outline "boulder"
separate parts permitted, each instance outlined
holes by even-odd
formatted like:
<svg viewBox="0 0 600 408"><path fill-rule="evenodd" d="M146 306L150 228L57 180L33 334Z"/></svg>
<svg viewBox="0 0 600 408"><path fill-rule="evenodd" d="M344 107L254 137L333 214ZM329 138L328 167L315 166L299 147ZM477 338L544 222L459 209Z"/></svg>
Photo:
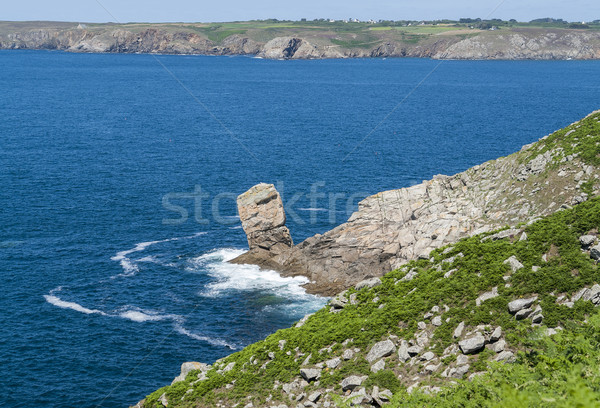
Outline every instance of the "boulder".
<svg viewBox="0 0 600 408"><path fill-rule="evenodd" d="M515 361L515 357L513 352L509 351L503 351L499 353L495 359L495 361L500 361L511 362Z"/></svg>
<svg viewBox="0 0 600 408"><path fill-rule="evenodd" d="M373 288L382 284L381 279L376 277L375 278L367 279L360 282L355 285L355 290L360 290L364 288Z"/></svg>
<svg viewBox="0 0 600 408"><path fill-rule="evenodd" d="M321 374L321 369L313 368L302 368L304 369L300 369L300 373L303 378L308 382L311 382L316 380L320 378Z"/></svg>
<svg viewBox="0 0 600 408"><path fill-rule="evenodd" d="M524 267L524 265L513 255L504 261L503 263L509 265L513 273Z"/></svg>
<svg viewBox="0 0 600 408"><path fill-rule="evenodd" d="M529 308L525 308L527 309L522 309L518 311L515 315L516 320L520 320L524 319L530 315L533 311L533 309Z"/></svg>
<svg viewBox="0 0 600 408"><path fill-rule="evenodd" d="M502 329L499 325L492 333L490 336L490 342L492 342L492 343L497 341L501 338L502 334Z"/></svg>
<svg viewBox="0 0 600 408"><path fill-rule="evenodd" d="M210 370L211 366L203 363L197 362L184 362L181 366L181 371L179 376L172 381L172 385L180 381L184 381L187 376L191 371L196 370L201 370L203 374Z"/></svg>
<svg viewBox="0 0 600 408"><path fill-rule="evenodd" d="M375 373L377 372L385 369L385 360L381 359L371 366L370 371L371 369L371 372Z"/></svg>
<svg viewBox="0 0 600 408"><path fill-rule="evenodd" d="M596 236L592 235L584 235L579 237L580 245L581 243L582 247L587 248L591 246L596 240Z"/></svg>
<svg viewBox="0 0 600 408"><path fill-rule="evenodd" d="M341 383L342 389L343 391L352 390L357 387L361 385L368 377L366 376L359 376L353 375L344 379Z"/></svg>
<svg viewBox="0 0 600 408"><path fill-rule="evenodd" d="M464 320L463 322L459 323L455 330L454 329L453 336L455 338L459 338L461 337L465 327L465 325Z"/></svg>
<svg viewBox="0 0 600 408"><path fill-rule="evenodd" d="M289 231L285 226L286 218L282 200L279 194L273 184L260 183L254 186L244 193L238 196L237 201L238 211L244 232L246 233L250 250L258 248L269 251L278 250L289 249L293 244Z"/></svg>
<svg viewBox="0 0 600 408"><path fill-rule="evenodd" d="M481 333L477 333L476 335L470 338L463 340L459 342L459 346L463 354L473 354L478 352L482 350L485 346L485 338Z"/></svg>
<svg viewBox="0 0 600 408"><path fill-rule="evenodd" d="M390 355L396 351L396 348L394 344L391 340L386 340L377 343L373 346L367 355L366 360L371 363L382 358Z"/></svg>
<svg viewBox="0 0 600 408"><path fill-rule="evenodd" d="M600 285L596 284L595 284L582 296L583 300L590 301L596 305L600 303Z"/></svg>
<svg viewBox="0 0 600 408"><path fill-rule="evenodd" d="M528 308L537 300L537 296L534 296L534 297L522 299L519 299L509 302L508 307L510 314L514 314L523 309Z"/></svg>
<svg viewBox="0 0 600 408"><path fill-rule="evenodd" d="M408 345L406 341L402 341L402 342L398 349L398 355L399 359L401 362L405 362L410 359L410 355L408 351Z"/></svg>
<svg viewBox="0 0 600 408"><path fill-rule="evenodd" d="M590 248L590 256L595 260L600 260L600 245L597 245Z"/></svg>
<svg viewBox="0 0 600 408"><path fill-rule="evenodd" d="M476 305L480 307L481 303L485 301L496 297L499 296L498 292L497 287L494 287L491 292L486 292L480 295L476 300Z"/></svg>
<svg viewBox="0 0 600 408"><path fill-rule="evenodd" d="M328 368L333 369L337 368L341 363L341 359L339 357L335 357L335 358L328 360L325 363Z"/></svg>

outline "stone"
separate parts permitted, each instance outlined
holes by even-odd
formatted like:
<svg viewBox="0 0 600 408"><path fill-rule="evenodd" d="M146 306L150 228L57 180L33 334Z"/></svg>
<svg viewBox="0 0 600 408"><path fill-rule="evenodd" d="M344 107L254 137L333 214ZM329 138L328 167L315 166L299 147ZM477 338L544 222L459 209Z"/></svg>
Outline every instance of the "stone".
<svg viewBox="0 0 600 408"><path fill-rule="evenodd" d="M420 330L424 330L428 327L427 326L425 322L418 322L417 325L418 329Z"/></svg>
<svg viewBox="0 0 600 408"><path fill-rule="evenodd" d="M600 285L596 284L595 284L583 295L582 299L586 301L590 301L596 305L600 304Z"/></svg>
<svg viewBox="0 0 600 408"><path fill-rule="evenodd" d="M509 265L513 273L524 267L524 265L513 255L504 261L503 263Z"/></svg>
<svg viewBox="0 0 600 408"><path fill-rule="evenodd" d="M571 301L574 302L575 302L583 298L583 296L591 289L587 288L583 288L577 292L576 293L572 298Z"/></svg>
<svg viewBox="0 0 600 408"><path fill-rule="evenodd" d="M382 359L381 359L371 366L370 370L374 373L378 373L377 372L385 369L385 361Z"/></svg>
<svg viewBox="0 0 600 408"><path fill-rule="evenodd" d="M499 326L495 328L495 329L490 336L490 337L489 341L492 343L498 341L502 336L502 328Z"/></svg>
<svg viewBox="0 0 600 408"><path fill-rule="evenodd" d="M590 255L592 259L596 260L600 260L600 245L597 245L590 248Z"/></svg>
<svg viewBox="0 0 600 408"><path fill-rule="evenodd" d="M375 278L367 279L360 282L355 285L355 289L358 291L364 288L373 288L378 286L382 284L381 279L376 277Z"/></svg>
<svg viewBox="0 0 600 408"><path fill-rule="evenodd" d="M511 362L515 361L515 357L513 352L509 351L502 351L496 356L495 361L500 361Z"/></svg>
<svg viewBox="0 0 600 408"><path fill-rule="evenodd" d="M425 373L430 374L435 373L433 372L437 371L441 364L429 364L424 367L424 369Z"/></svg>
<svg viewBox="0 0 600 408"><path fill-rule="evenodd" d="M499 353L503 351L504 351L506 344L505 340L500 340L494 344L493 349L494 352Z"/></svg>
<svg viewBox="0 0 600 408"><path fill-rule="evenodd" d="M280 340L278 343L279 349L282 350L284 349L286 344L287 344L287 341L285 340Z"/></svg>
<svg viewBox="0 0 600 408"><path fill-rule="evenodd" d="M457 365L461 365L468 364L469 360L469 358L467 355L459 354L456 359L456 363Z"/></svg>
<svg viewBox="0 0 600 408"><path fill-rule="evenodd" d="M496 297L499 296L497 287L494 287L491 292L486 292L482 294L477 298L476 299L476 306L479 306L485 301Z"/></svg>
<svg viewBox="0 0 600 408"><path fill-rule="evenodd" d="M300 369L300 373L303 378L309 383L316 380L320 378L321 374L321 369L313 368L302 368L304 369Z"/></svg>
<svg viewBox="0 0 600 408"><path fill-rule="evenodd" d="M596 236L592 235L584 235L579 237L579 240L582 247L587 248L591 246L596 240Z"/></svg>
<svg viewBox="0 0 600 408"><path fill-rule="evenodd" d="M346 401L350 402L351 405L356 406L361 406L365 404L370 404L372 400L372 397L368 394L367 393L364 387L363 387L358 390L352 392L348 398L347 397Z"/></svg>
<svg viewBox="0 0 600 408"><path fill-rule="evenodd" d="M297 328L302 327L311 316L315 314L313 313L305 315L295 326Z"/></svg>
<svg viewBox="0 0 600 408"><path fill-rule="evenodd" d="M167 398L166 393L164 393L159 397L158 401L165 407L168 407L168 402Z"/></svg>
<svg viewBox="0 0 600 408"><path fill-rule="evenodd" d="M367 355L366 359L370 364L374 361L390 355L396 351L396 348L393 342L389 340L385 340L377 343L373 346Z"/></svg>
<svg viewBox="0 0 600 408"><path fill-rule="evenodd" d="M328 368L333 369L337 368L341 363L341 359L339 357L335 357L335 358L328 360L325 363Z"/></svg>
<svg viewBox="0 0 600 408"><path fill-rule="evenodd" d="M470 368L470 364L464 364L466 365L461 365L451 369L449 375L450 377L457 378L459 379L464 377L464 375L468 372Z"/></svg>
<svg viewBox="0 0 600 408"><path fill-rule="evenodd" d="M352 390L361 385L368 377L366 376L362 376L352 375L342 380L341 385L343 391Z"/></svg>
<svg viewBox="0 0 600 408"><path fill-rule="evenodd" d="M235 362L232 362L228 364L227 365L222 371L224 373L231 371L234 367L235 366Z"/></svg>
<svg viewBox="0 0 600 408"><path fill-rule="evenodd" d="M430 351L425 353L420 357L421 362L422 361L429 361L435 358L435 354L433 352Z"/></svg>
<svg viewBox="0 0 600 408"><path fill-rule="evenodd" d="M540 324L541 323L543 319L543 315L541 314L537 314L532 317L532 323L536 324Z"/></svg>
<svg viewBox="0 0 600 408"><path fill-rule="evenodd" d="M477 333L476 335L470 338L463 340L459 342L459 346L463 354L472 354L476 353L480 351L484 348L485 344L485 339L481 333Z"/></svg>
<svg viewBox="0 0 600 408"><path fill-rule="evenodd" d="M515 300L508 303L508 307L510 314L514 314L523 309L528 308L537 300L537 296L535 296L530 298L520 299Z"/></svg>
<svg viewBox="0 0 600 408"><path fill-rule="evenodd" d="M533 311L533 309L529 308L525 308L527 309L522 309L518 311L515 315L516 320L520 320L524 319L530 315Z"/></svg>
<svg viewBox="0 0 600 408"><path fill-rule="evenodd" d="M416 346L407 347L407 351L410 356L414 356L419 354L423 351L422 347L414 345Z"/></svg>
<svg viewBox="0 0 600 408"><path fill-rule="evenodd" d="M273 184L260 183L254 186L244 193L238 196L237 201L238 211L244 232L246 233L250 250L257 248L261 248L269 251L277 247L282 246L289 249L293 244L289 230L285 226L286 218L283 203L281 197L275 188Z"/></svg>
<svg viewBox="0 0 600 408"><path fill-rule="evenodd" d="M441 316L437 316L432 319L432 324L437 327L442 325L442 321Z"/></svg>
<svg viewBox="0 0 600 408"><path fill-rule="evenodd" d="M197 362L184 362L181 367L180 375L173 380L171 385L181 381L184 381L189 373L195 370L201 370L201 373L205 373L210 370L211 366L203 363Z"/></svg>
<svg viewBox="0 0 600 408"><path fill-rule="evenodd" d="M346 349L342 354L342 358L345 360L349 360L353 358L354 354L353 350L349 349Z"/></svg>
<svg viewBox="0 0 600 408"><path fill-rule="evenodd" d="M315 403L318 401L322 394L320 391L315 391L308 396L308 400L311 402Z"/></svg>
<svg viewBox="0 0 600 408"><path fill-rule="evenodd" d="M455 330L454 329L453 336L455 338L459 338L461 337L465 327L465 325L464 320L463 322L459 323Z"/></svg>
<svg viewBox="0 0 600 408"><path fill-rule="evenodd" d="M410 359L410 355L408 352L408 345L406 341L403 341L399 347L398 350L398 356L400 361L404 363L405 362Z"/></svg>

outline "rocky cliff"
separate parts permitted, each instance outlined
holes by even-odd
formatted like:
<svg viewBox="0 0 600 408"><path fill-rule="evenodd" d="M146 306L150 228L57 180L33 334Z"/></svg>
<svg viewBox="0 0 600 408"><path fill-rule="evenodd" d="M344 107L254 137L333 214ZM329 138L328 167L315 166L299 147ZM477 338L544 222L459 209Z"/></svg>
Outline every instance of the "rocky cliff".
<svg viewBox="0 0 600 408"><path fill-rule="evenodd" d="M183 363L180 374L171 384L156 391L138 404L137 408L209 407L280 408L301 407L446 407L594 407L600 405L600 391L598 387L600 352L600 280L598 231L600 227L600 198L594 197L582 203L513 230L501 230L475 236L433 251L428 259L413 261L381 277L363 281L336 296L321 310L300 320L294 327L282 330L209 366L198 363Z"/></svg>
<svg viewBox="0 0 600 408"><path fill-rule="evenodd" d="M441 32L437 34L407 35L396 30L382 31L367 30L359 33L309 29L278 30L272 29L229 30L190 24L99 24L84 26L71 23L20 23L0 22L0 49L43 49L76 52L153 53L219 55L251 55L272 59L363 58L372 57L420 57L441 59L600 59L600 32L592 30L514 28L492 31L469 30Z"/></svg>
<svg viewBox="0 0 600 408"><path fill-rule="evenodd" d="M347 222L323 234L312 237L286 251L275 252L251 250L233 262L253 263L280 271L285 274L307 276L313 282L306 287L312 292L331 295L347 288L366 278L379 277L411 260L428 257L431 251L466 237L506 226L515 226L584 201L599 191L600 168L596 154L600 154L600 149L596 143L600 141L599 111L530 145L525 146L517 153L485 163L453 176L437 176L416 186L383 192L369 197L359 203L359 208Z"/></svg>

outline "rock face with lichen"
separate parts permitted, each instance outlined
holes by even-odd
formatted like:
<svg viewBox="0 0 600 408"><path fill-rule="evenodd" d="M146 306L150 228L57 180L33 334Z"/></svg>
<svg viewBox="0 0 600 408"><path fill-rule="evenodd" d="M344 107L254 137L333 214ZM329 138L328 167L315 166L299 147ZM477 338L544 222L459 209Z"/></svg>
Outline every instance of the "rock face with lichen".
<svg viewBox="0 0 600 408"><path fill-rule="evenodd" d="M509 156L490 161L453 176L440 175L413 187L382 192L366 198L347 222L321 235L316 235L293 247L285 229L285 238L275 252L271 249L278 234L269 231L266 245L257 245L254 233L264 240L260 228L283 225L283 207L279 199L277 206L281 211L264 212L259 216L248 218L247 202L253 201L252 194L240 201L240 215L249 239L251 251L235 261L252 263L278 270L287 275L305 275L313 282L306 287L312 292L329 295L337 293L366 278L381 276L411 260L427 256L432 250L454 242L464 237L493 230L506 225L516 225L587 200L589 194L598 195L599 187L600 169L582 157L586 153L582 146L589 144L591 138L598 137L590 127L598 126L600 115L598 111L562 130L524 147L518 152ZM264 191L279 197L272 186L267 191L265 185L260 185L248 191ZM274 217L271 224L261 219L269 214ZM247 225L257 223L260 229L247 230ZM254 250L258 246L266 251ZM502 233L510 234L511 229Z"/></svg>
<svg viewBox="0 0 600 408"><path fill-rule="evenodd" d="M237 198L238 210L244 231L246 233L250 250L261 248L268 251L280 252L282 247L287 249L293 245L292 239L288 229L285 225L286 219L282 200L274 185L262 183L251 188Z"/></svg>

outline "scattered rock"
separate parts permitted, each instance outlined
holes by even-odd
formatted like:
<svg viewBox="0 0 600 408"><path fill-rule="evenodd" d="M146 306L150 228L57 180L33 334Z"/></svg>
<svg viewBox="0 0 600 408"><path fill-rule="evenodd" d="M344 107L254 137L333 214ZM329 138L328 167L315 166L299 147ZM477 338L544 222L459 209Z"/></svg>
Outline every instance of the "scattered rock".
<svg viewBox="0 0 600 408"><path fill-rule="evenodd" d="M492 342L492 343L497 341L501 338L502 334L502 328L499 326L495 328L495 329L490 336L490 342Z"/></svg>
<svg viewBox="0 0 600 408"><path fill-rule="evenodd" d="M533 309L529 308L525 308L527 309L522 309L518 311L515 315L516 320L520 320L524 319L530 315L533 311Z"/></svg>
<svg viewBox="0 0 600 408"><path fill-rule="evenodd" d="M167 398L166 393L164 393L159 397L158 401L165 407L168 407L168 402Z"/></svg>
<svg viewBox="0 0 600 408"><path fill-rule="evenodd" d="M485 339L481 333L477 333L475 336L461 341L459 342L459 346L463 354L472 354L476 353L480 351L484 348L485 344Z"/></svg>
<svg viewBox="0 0 600 408"><path fill-rule="evenodd" d="M597 245L590 248L590 256L595 260L600 260L600 245Z"/></svg>
<svg viewBox="0 0 600 408"><path fill-rule="evenodd" d="M301 376L308 382L314 381L320 378L321 374L321 369L313 368L304 368L300 370L300 372Z"/></svg>
<svg viewBox="0 0 600 408"><path fill-rule="evenodd" d="M456 363L458 365L463 365L468 363L469 361L469 357L466 355L461 354L457 356Z"/></svg>
<svg viewBox="0 0 600 408"><path fill-rule="evenodd" d="M354 354L353 350L349 349L346 349L342 354L342 358L345 360L349 360L353 358Z"/></svg>
<svg viewBox="0 0 600 408"><path fill-rule="evenodd" d="M453 336L455 338L459 338L461 337L465 327L465 325L464 321L460 323L454 331Z"/></svg>
<svg viewBox="0 0 600 408"><path fill-rule="evenodd" d="M381 359L371 366L370 371L371 369L371 372L375 373L384 369L385 369L385 361L382 359Z"/></svg>
<svg viewBox="0 0 600 408"><path fill-rule="evenodd" d="M390 355L397 350L394 344L391 340L386 340L377 343L373 346L367 355L366 359L370 364L374 361Z"/></svg>
<svg viewBox="0 0 600 408"><path fill-rule="evenodd" d="M335 358L328 360L325 363L328 368L333 369L337 368L341 363L341 359L339 357L335 357Z"/></svg>
<svg viewBox="0 0 600 408"><path fill-rule="evenodd" d="M410 355L408 351L408 345L406 341L403 341L398 349L398 355L399 359L401 362L405 362L410 359Z"/></svg>
<svg viewBox="0 0 600 408"><path fill-rule="evenodd" d="M491 292L486 292L480 295L476 300L476 305L480 307L481 303L485 301L496 297L500 295L498 295L497 287L494 287Z"/></svg>
<svg viewBox="0 0 600 408"><path fill-rule="evenodd" d="M437 316L432 319L432 324L437 327L442 325L442 321L441 316Z"/></svg>
<svg viewBox="0 0 600 408"><path fill-rule="evenodd" d="M382 284L381 279L376 277L375 278L367 279L360 282L355 285L355 289L358 291L364 288L373 288L378 286Z"/></svg>
<svg viewBox="0 0 600 408"><path fill-rule="evenodd" d="M589 248L596 240L596 236L592 235L584 235L579 237L580 244L585 248Z"/></svg>
<svg viewBox="0 0 600 408"><path fill-rule="evenodd" d="M510 351L503 351L499 353L495 359L495 361L501 361L510 362L514 362L516 358L515 359L514 353L513 353Z"/></svg>
<svg viewBox="0 0 600 408"><path fill-rule="evenodd" d="M361 385L368 377L366 376L358 376L354 375L344 379L341 383L342 389L343 391L352 390Z"/></svg>
<svg viewBox="0 0 600 408"><path fill-rule="evenodd" d="M179 376L172 381L172 385L180 381L184 381L189 373L194 370L201 370L202 373L206 373L210 370L211 366L203 363L195 362L184 362L181 366L181 371Z"/></svg>
<svg viewBox="0 0 600 408"><path fill-rule="evenodd" d="M503 262L504 264L508 264L510 267L513 273L524 267L524 265L513 255Z"/></svg>
<svg viewBox="0 0 600 408"><path fill-rule="evenodd" d="M308 396L308 400L311 402L315 403L318 401L322 394L320 391L315 391Z"/></svg>
<svg viewBox="0 0 600 408"><path fill-rule="evenodd" d="M504 351L506 344L505 340L499 340L498 342L494 344L493 348L494 352L499 353L503 351Z"/></svg>
<svg viewBox="0 0 600 408"><path fill-rule="evenodd" d="M519 299L509 302L508 307L510 314L514 314L523 309L527 308L533 304L537 299L537 295L533 297L524 299Z"/></svg>

